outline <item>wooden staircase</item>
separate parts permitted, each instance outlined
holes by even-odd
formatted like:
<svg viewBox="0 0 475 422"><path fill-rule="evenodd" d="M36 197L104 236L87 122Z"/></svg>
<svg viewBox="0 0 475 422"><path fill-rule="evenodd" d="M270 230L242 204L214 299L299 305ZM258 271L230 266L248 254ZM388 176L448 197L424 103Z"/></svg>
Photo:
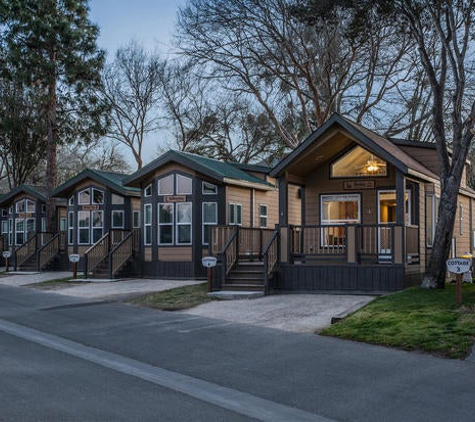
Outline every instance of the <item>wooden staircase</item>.
<svg viewBox="0 0 475 422"><path fill-rule="evenodd" d="M238 261L235 267L231 270L222 286L222 290L229 291L258 291L263 292L265 291L264 276L264 263L261 261Z"/></svg>

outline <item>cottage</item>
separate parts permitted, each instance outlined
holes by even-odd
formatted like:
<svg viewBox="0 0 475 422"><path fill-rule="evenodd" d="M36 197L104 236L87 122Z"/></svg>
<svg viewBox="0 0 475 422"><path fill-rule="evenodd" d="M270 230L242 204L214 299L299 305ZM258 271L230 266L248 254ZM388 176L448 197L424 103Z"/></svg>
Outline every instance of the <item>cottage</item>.
<svg viewBox="0 0 475 422"><path fill-rule="evenodd" d="M223 162L189 153L170 150L123 181L125 185L142 190L142 221L141 266L143 275L155 277L204 277L206 273L202 265L202 257L210 254L210 243L216 243L237 226L249 232L254 228L264 229L274 227L278 220L277 208L278 200L278 193L273 179L269 177L269 167ZM219 225L222 229L211 241L212 228ZM247 248L248 254L252 253L251 248Z"/></svg>
<svg viewBox="0 0 475 422"><path fill-rule="evenodd" d="M85 169L74 177L64 183L52 192L52 196L64 199L67 205L65 214L67 219L63 229L66 233L67 253L80 255L79 268L88 276L105 277L115 277L121 272L138 273L138 257L135 253L134 246L139 243L140 213L140 190L130 187L124 186L123 181L128 175L89 169ZM113 260L115 265L109 266Z"/></svg>
<svg viewBox="0 0 475 422"><path fill-rule="evenodd" d="M281 240L280 263L276 268L273 287L280 290L319 290L380 291L397 290L421 281L432 248L440 190L437 153L433 144L410 141L390 140L335 114L272 170L270 175L279 179L279 223ZM473 250L475 192L468 187L464 177L459 194L457 222L454 232L452 256Z"/></svg>
<svg viewBox="0 0 475 422"><path fill-rule="evenodd" d="M55 233L47 232L46 215L46 204L48 193L45 188L31 185L21 185L0 197L0 209L2 207L1 226L0 249L11 251L11 261L17 269L38 269L37 252L50 242L56 232L65 227L66 223L65 207L61 201L55 201L55 216L56 222ZM44 266L40 264L40 269Z"/></svg>

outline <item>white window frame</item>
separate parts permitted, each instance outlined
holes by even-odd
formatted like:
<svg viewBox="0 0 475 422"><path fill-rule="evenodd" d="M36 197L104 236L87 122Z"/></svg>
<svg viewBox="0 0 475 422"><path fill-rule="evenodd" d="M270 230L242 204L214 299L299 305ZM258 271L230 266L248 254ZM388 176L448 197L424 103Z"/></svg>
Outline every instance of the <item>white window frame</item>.
<svg viewBox="0 0 475 422"><path fill-rule="evenodd" d="M74 195L72 195L68 200L68 205L73 206L74 204Z"/></svg>
<svg viewBox="0 0 475 422"><path fill-rule="evenodd" d="M229 213L228 217L229 223L229 225L236 225L241 226L242 224L242 205L243 204L230 202L228 206Z"/></svg>
<svg viewBox="0 0 475 422"><path fill-rule="evenodd" d="M27 199L25 201L25 212L31 214L35 213L36 209L36 204L34 201Z"/></svg>
<svg viewBox="0 0 475 422"><path fill-rule="evenodd" d="M157 231L158 236L157 241L159 245L167 246L174 245L175 233L175 210L174 203L158 203L157 212L158 213L157 218ZM171 222L162 223L160 217L160 211L163 206L171 207ZM166 226L171 226L172 230L171 237L171 241L167 243L161 241L161 233L162 227Z"/></svg>
<svg viewBox="0 0 475 422"><path fill-rule="evenodd" d="M320 200L320 221L322 225L329 225L352 224L360 224L361 220L361 194L330 194L328 195L321 195ZM338 220L325 219L323 218L324 212L324 202L329 202L330 199L332 203L333 202L353 202L350 200L355 200L358 204L358 219L336 219Z"/></svg>
<svg viewBox="0 0 475 422"><path fill-rule="evenodd" d="M189 177L180 174L176 174L176 194L179 195L191 195L193 190L193 179ZM180 188L180 180L183 180L190 183L190 189L188 190L183 190L183 192Z"/></svg>
<svg viewBox="0 0 475 422"><path fill-rule="evenodd" d="M9 221L9 245L12 246L13 244L13 231L14 223L13 218L9 218L8 223Z"/></svg>
<svg viewBox="0 0 475 422"><path fill-rule="evenodd" d="M19 246L26 242L26 219L22 218L16 218L15 221L15 245ZM19 234L21 234L21 242L19 242ZM20 231L19 226L21 224L22 229Z"/></svg>
<svg viewBox="0 0 475 422"><path fill-rule="evenodd" d="M81 205L87 205L91 204L91 193L89 188L87 189L85 189L79 192L78 193L78 204ZM82 194L84 194L88 195L88 201L86 202L83 201Z"/></svg>
<svg viewBox="0 0 475 422"><path fill-rule="evenodd" d="M259 204L259 222L260 228L268 228L268 208L267 204ZM265 220L265 224L262 224L263 219ZM262 212L264 207L265 211L265 213Z"/></svg>
<svg viewBox="0 0 475 422"><path fill-rule="evenodd" d="M173 195L175 191L175 181L174 174L170 174L170 175L162 177L157 180L157 191L158 195L166 196L169 195ZM171 179L172 186L171 191L166 191L168 192L163 191L162 186L162 181L169 180Z"/></svg>
<svg viewBox="0 0 475 422"><path fill-rule="evenodd" d="M25 203L25 199L18 201L15 204L15 211L18 215L19 214L25 213L26 208ZM21 204L23 209L20 209L20 206Z"/></svg>
<svg viewBox="0 0 475 422"><path fill-rule="evenodd" d="M69 211L68 214L68 222L67 220L68 228L68 243L69 245L73 245L74 243L74 222L75 216L73 211Z"/></svg>
<svg viewBox="0 0 475 422"><path fill-rule="evenodd" d="M204 181L202 183L202 194L205 195L215 195L218 193L218 189L217 185ZM213 191L210 192L205 190L208 189Z"/></svg>
<svg viewBox="0 0 475 422"><path fill-rule="evenodd" d="M463 217L464 219L463 210L463 204L459 204L459 229L460 235L463 235Z"/></svg>
<svg viewBox="0 0 475 422"><path fill-rule="evenodd" d="M92 245L93 244L102 238L103 234L104 224L104 214L103 210L93 210L95 211L91 211L90 224L91 222L91 237L90 241ZM95 215L101 215L100 219L101 225L96 225L95 219ZM99 236L96 235L97 232L100 232Z"/></svg>
<svg viewBox="0 0 475 422"><path fill-rule="evenodd" d="M153 221L152 214L152 204L144 204L144 245L148 246L152 244L152 219ZM148 235L151 238L147 239ZM149 210L149 212L146 211Z"/></svg>
<svg viewBox="0 0 475 422"><path fill-rule="evenodd" d="M4 234L8 234L8 220L2 220L2 232L0 233Z"/></svg>
<svg viewBox="0 0 475 422"><path fill-rule="evenodd" d="M77 212L77 244L80 245L88 245L90 244L91 234L91 215L90 211L82 211L82 210ZM83 214L88 220L88 224L84 226L80 226L80 222L82 218ZM86 241L81 241L81 232L86 232L87 231Z"/></svg>
<svg viewBox="0 0 475 422"><path fill-rule="evenodd" d="M211 226L219 224L218 223L218 203L216 202L203 202L202 205L202 245L207 245L210 243L205 240L206 236L206 234L210 229ZM213 205L215 209L215 217L213 221L205 221L205 206L207 206L208 205Z"/></svg>
<svg viewBox="0 0 475 422"><path fill-rule="evenodd" d="M90 198L91 200L91 204L98 205L100 205L104 204L105 196L105 192L102 190L95 188L91 188L91 194ZM101 194L102 198L101 202L96 202L95 197L95 193L98 192Z"/></svg>
<svg viewBox="0 0 475 422"><path fill-rule="evenodd" d="M111 213L111 228L116 229L124 229L125 225L125 218L124 211L122 210L112 210ZM114 215L121 215L121 225L116 225L114 221Z"/></svg>
<svg viewBox="0 0 475 422"><path fill-rule="evenodd" d="M426 247L432 247L435 238L436 224L437 226L438 209L439 197L432 193L426 195L426 231L430 231L430 235L429 240L426 233ZM431 200L431 205L432 211L430 216L428 215L427 208L427 204ZM432 242L428 241L432 239Z"/></svg>
<svg viewBox="0 0 475 422"><path fill-rule="evenodd" d="M144 197L148 197L152 196L152 184L147 185L144 189Z"/></svg>
<svg viewBox="0 0 475 422"><path fill-rule="evenodd" d="M193 231L192 223L193 217L193 209L192 202L181 202L175 204L175 234L176 238L175 239L176 245L192 245ZM178 218L179 213L178 209L182 206L190 206L190 219L188 223L188 221L180 222ZM190 226L190 242L181 242L179 238L179 234L180 232L179 227Z"/></svg>
<svg viewBox="0 0 475 422"><path fill-rule="evenodd" d="M140 210L133 210L133 228L140 228L141 225Z"/></svg>

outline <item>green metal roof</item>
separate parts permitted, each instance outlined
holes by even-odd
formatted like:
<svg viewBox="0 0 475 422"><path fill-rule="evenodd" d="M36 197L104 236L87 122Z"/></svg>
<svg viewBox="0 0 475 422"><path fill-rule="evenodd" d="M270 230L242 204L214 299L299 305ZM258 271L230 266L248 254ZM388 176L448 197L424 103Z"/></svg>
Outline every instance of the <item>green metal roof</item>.
<svg viewBox="0 0 475 422"><path fill-rule="evenodd" d="M264 187L274 187L273 185L262 179L256 177L243 170L235 163L224 162L195 154L174 150L170 150L147 165L126 179L124 183L130 186L139 186L141 181L147 178L149 174L153 172L158 168L170 162L175 162L220 181L225 181L225 179L231 179L237 181L246 182L261 185ZM265 167L259 167L262 173Z"/></svg>
<svg viewBox="0 0 475 422"><path fill-rule="evenodd" d="M8 205L19 193L24 193L41 200L45 202L48 196L47 191L45 187L44 187L23 184L15 188L14 188L9 192L0 197L0 207L4 207Z"/></svg>
<svg viewBox="0 0 475 422"><path fill-rule="evenodd" d="M67 197L74 189L76 185L86 179L91 179L104 185L114 191L127 196L140 196L140 190L136 188L125 186L122 181L130 175L91 169L86 169L81 172L58 187L52 192L52 196L59 197Z"/></svg>

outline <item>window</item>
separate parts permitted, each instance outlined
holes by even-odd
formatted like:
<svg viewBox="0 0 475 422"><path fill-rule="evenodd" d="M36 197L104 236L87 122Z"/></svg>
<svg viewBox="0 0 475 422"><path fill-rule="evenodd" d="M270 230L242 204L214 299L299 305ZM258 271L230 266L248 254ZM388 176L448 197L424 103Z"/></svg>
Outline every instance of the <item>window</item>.
<svg viewBox="0 0 475 422"><path fill-rule="evenodd" d="M326 225L335 224L343 224L360 223L360 194L350 194L348 195L322 195L321 200L321 223Z"/></svg>
<svg viewBox="0 0 475 422"><path fill-rule="evenodd" d="M25 201L23 200L16 202L16 207L15 207L17 215L25 212Z"/></svg>
<svg viewBox="0 0 475 422"><path fill-rule="evenodd" d="M177 175L177 194L180 195L187 195L192 194L192 179L181 175Z"/></svg>
<svg viewBox="0 0 475 422"><path fill-rule="evenodd" d="M177 235L176 244L191 244L192 222L192 202L185 202L183 203L176 203L176 229Z"/></svg>
<svg viewBox="0 0 475 422"><path fill-rule="evenodd" d="M25 220L23 219L15 219L15 244L18 245L22 245L25 241Z"/></svg>
<svg viewBox="0 0 475 422"><path fill-rule="evenodd" d="M144 190L144 196L146 197L150 197L152 194L152 186L150 183Z"/></svg>
<svg viewBox="0 0 475 422"><path fill-rule="evenodd" d="M26 202L26 212L29 213L35 213L35 202L32 201L27 199Z"/></svg>
<svg viewBox="0 0 475 422"><path fill-rule="evenodd" d="M331 177L379 177L387 175L387 163L360 146L356 146L333 163L331 165Z"/></svg>
<svg viewBox="0 0 475 422"><path fill-rule="evenodd" d="M67 229L67 219L65 217L61 217L60 220L60 230L61 232L65 232Z"/></svg>
<svg viewBox="0 0 475 422"><path fill-rule="evenodd" d="M267 205L263 204L262 203L259 207L260 211L260 227L263 228L267 228L268 226L268 209Z"/></svg>
<svg viewBox="0 0 475 422"><path fill-rule="evenodd" d="M30 218L26 219L26 232L25 241L28 240L30 234L35 232L35 224L36 222L34 218Z"/></svg>
<svg viewBox="0 0 475 422"><path fill-rule="evenodd" d="M433 245L437 220L437 216L438 204L439 200L438 197L433 194L427 194L426 197L426 244L429 248Z"/></svg>
<svg viewBox="0 0 475 422"><path fill-rule="evenodd" d="M7 234L8 232L8 222L9 221L5 220L3 221L2 222L2 234Z"/></svg>
<svg viewBox="0 0 475 422"><path fill-rule="evenodd" d="M242 223L242 206L243 205L239 204L230 203L229 206L229 224L232 225L241 225Z"/></svg>
<svg viewBox="0 0 475 422"><path fill-rule="evenodd" d="M463 235L463 205L461 204L459 204L459 227L460 235Z"/></svg>
<svg viewBox="0 0 475 422"><path fill-rule="evenodd" d="M68 215L68 244L74 244L74 212L69 212Z"/></svg>
<svg viewBox="0 0 475 422"><path fill-rule="evenodd" d="M165 177L158 180L157 182L158 194L161 195L173 195L174 193L174 175L170 175Z"/></svg>
<svg viewBox="0 0 475 422"><path fill-rule="evenodd" d="M70 197L68 201L68 203L70 206L74 205L74 195Z"/></svg>
<svg viewBox="0 0 475 422"><path fill-rule="evenodd" d="M202 207L202 237L204 245L209 244L210 230L212 225L216 225L218 221L217 210L217 202L203 202Z"/></svg>
<svg viewBox="0 0 475 422"><path fill-rule="evenodd" d="M163 203L159 204L158 213L158 243L161 245L173 245L173 214L174 208L172 203Z"/></svg>
<svg viewBox="0 0 475 422"><path fill-rule="evenodd" d="M151 245L152 241L152 206L151 204L148 204L144 205L144 244L147 245Z"/></svg>
<svg viewBox="0 0 475 422"><path fill-rule="evenodd" d="M92 239L91 243L94 243L98 241L103 235L103 211L93 211L91 212L92 216Z"/></svg>
<svg viewBox="0 0 475 422"><path fill-rule="evenodd" d="M217 186L213 184L207 182L203 182L202 185L202 194L205 195L217 194Z"/></svg>
<svg viewBox="0 0 475 422"><path fill-rule="evenodd" d="M46 232L47 222L46 218L44 217L42 217L41 220L41 230L42 232Z"/></svg>
<svg viewBox="0 0 475 422"><path fill-rule="evenodd" d="M2 209L2 217L7 217L8 215L8 211L4 209Z"/></svg>
<svg viewBox="0 0 475 422"><path fill-rule="evenodd" d="M9 221L9 245L13 245L13 219L10 218L8 221Z"/></svg>
<svg viewBox="0 0 475 422"><path fill-rule="evenodd" d="M116 194L112 194L111 197L111 203L114 205L123 205L124 203L124 197Z"/></svg>
<svg viewBox="0 0 475 422"><path fill-rule="evenodd" d="M86 205L90 204L90 193L89 189L87 189L80 192L79 191L78 198L78 203L81 205L86 204Z"/></svg>
<svg viewBox="0 0 475 422"><path fill-rule="evenodd" d="M79 211L78 214L78 244L89 244L90 240L90 212L88 211Z"/></svg>
<svg viewBox="0 0 475 422"><path fill-rule="evenodd" d="M133 213L133 227L136 228L140 228L140 211L136 210L134 210Z"/></svg>
<svg viewBox="0 0 475 422"><path fill-rule="evenodd" d="M112 226L112 228L118 228L123 229L124 227L124 211L120 210L113 210L111 214Z"/></svg>
<svg viewBox="0 0 475 422"><path fill-rule="evenodd" d="M46 204L42 204L41 207L41 211L43 214L46 213Z"/></svg>
<svg viewBox="0 0 475 422"><path fill-rule="evenodd" d="M100 190L92 188L92 194L93 204L103 204L104 202L104 192Z"/></svg>

